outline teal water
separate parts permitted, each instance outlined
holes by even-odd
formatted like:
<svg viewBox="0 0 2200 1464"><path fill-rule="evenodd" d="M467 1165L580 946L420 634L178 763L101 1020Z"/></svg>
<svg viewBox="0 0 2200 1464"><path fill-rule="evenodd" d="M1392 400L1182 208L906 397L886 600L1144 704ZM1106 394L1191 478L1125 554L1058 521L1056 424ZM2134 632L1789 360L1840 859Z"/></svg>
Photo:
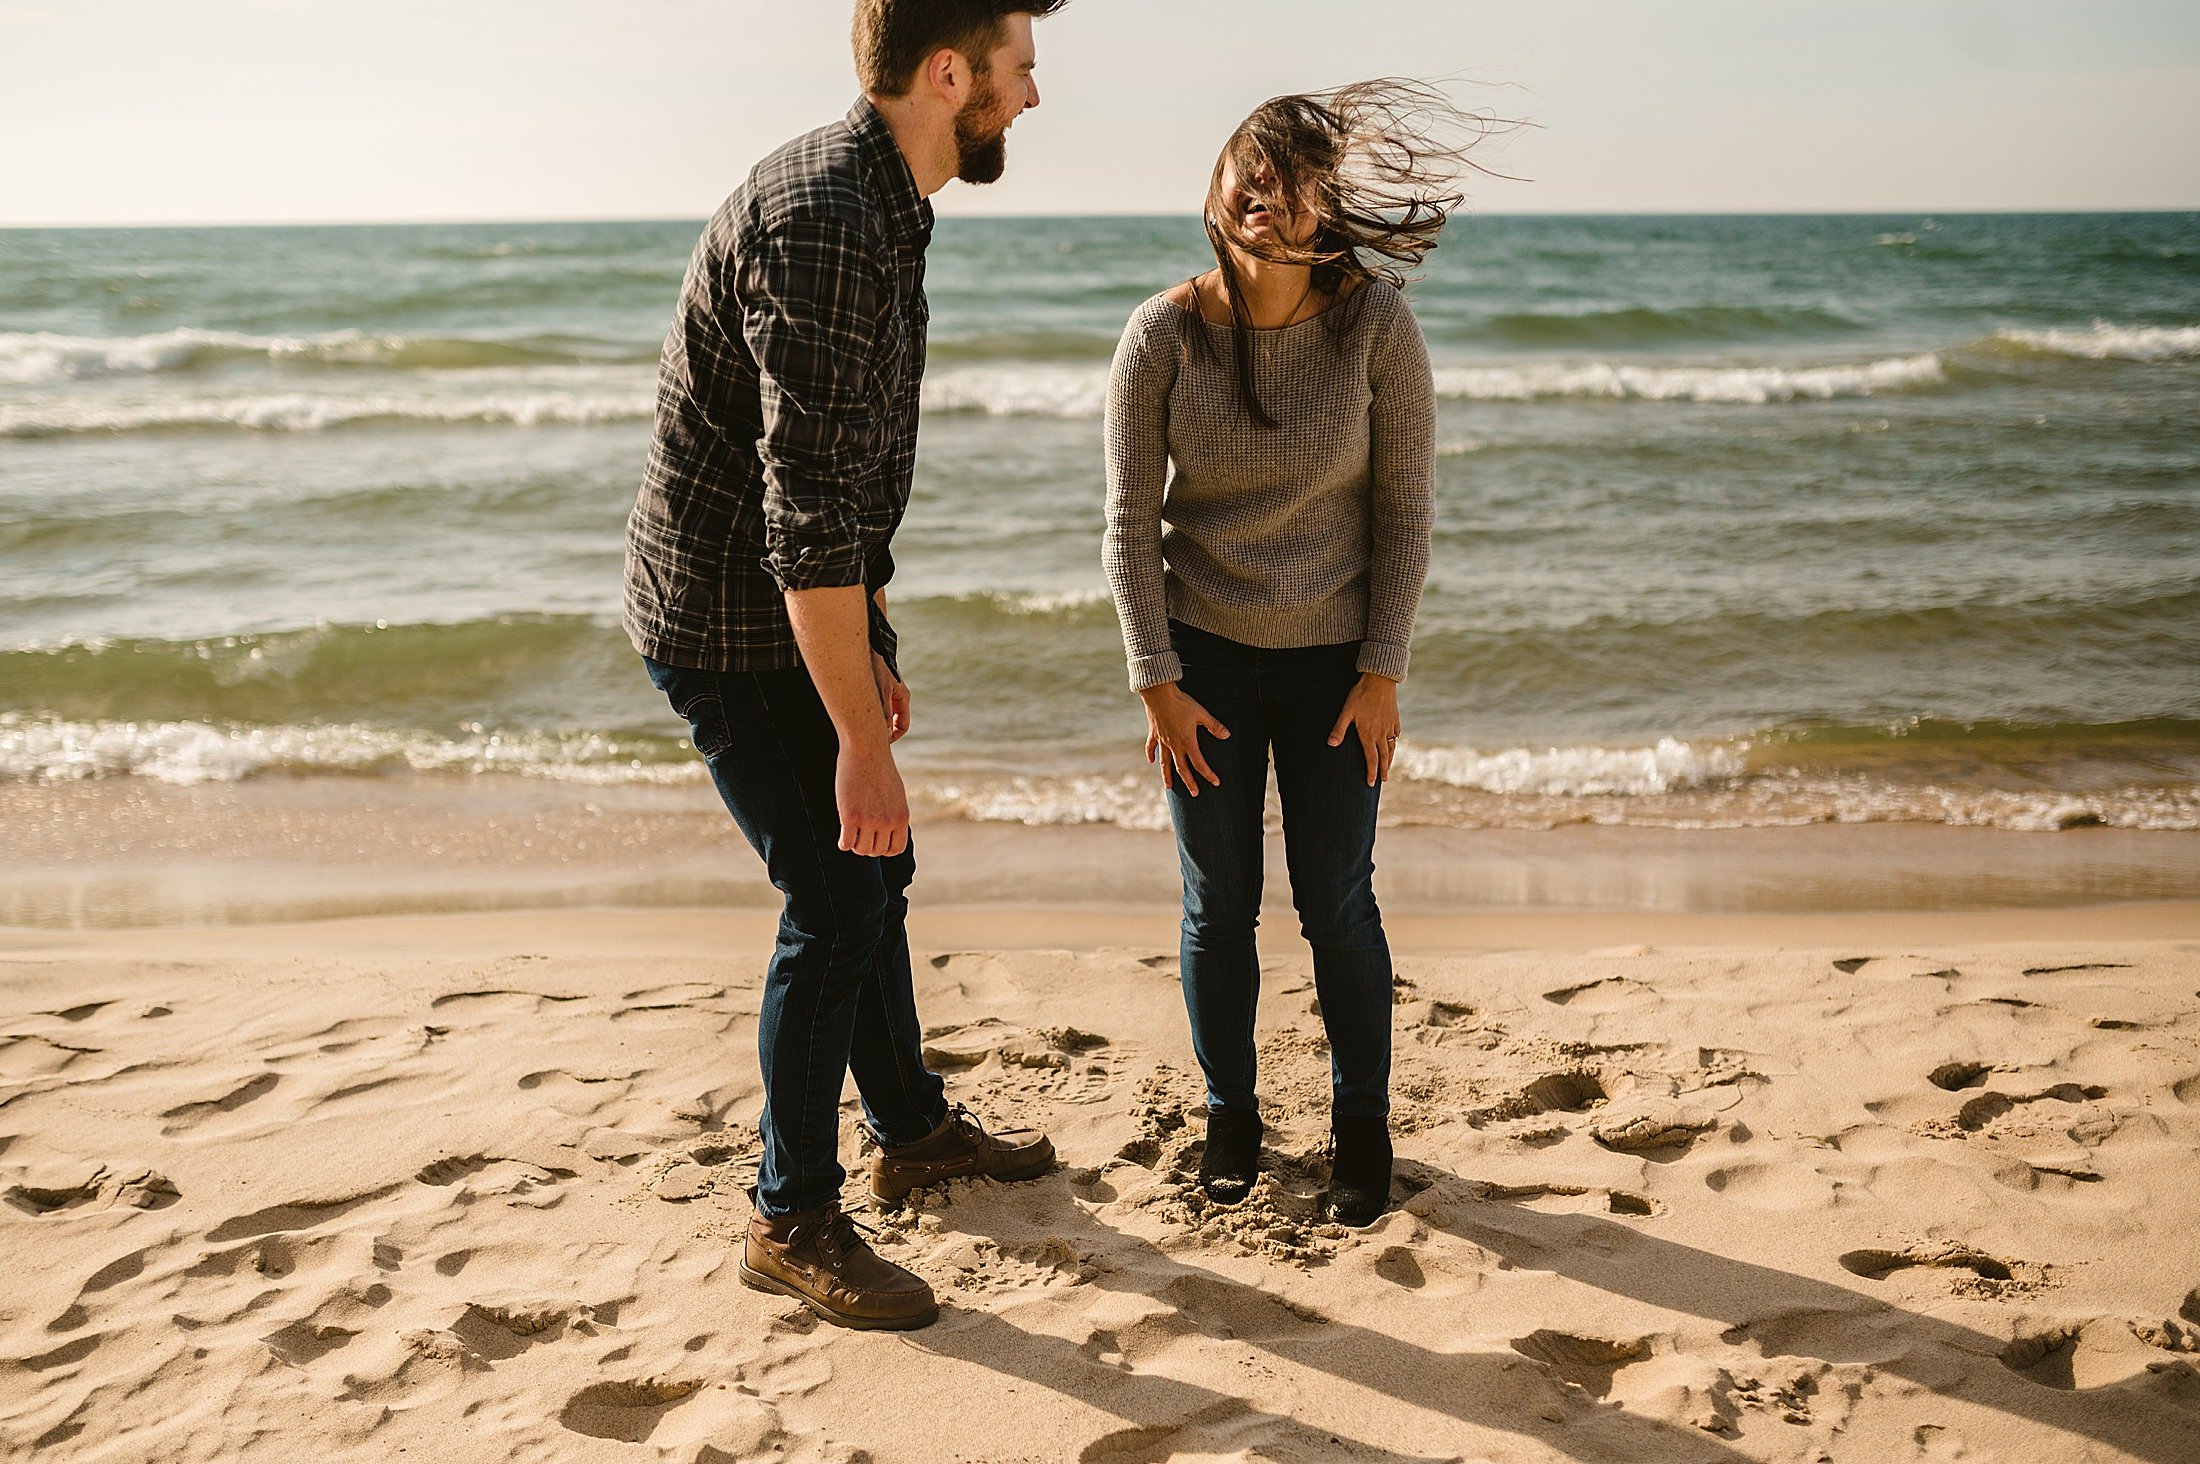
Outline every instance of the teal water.
<svg viewBox="0 0 2200 1464"><path fill-rule="evenodd" d="M1444 824L1751 823L1896 818L2028 827L2200 825L2200 215L1461 219L1411 294L1438 367L1440 506L1435 559L1406 697L1407 749L1389 815ZM412 768L603 781L692 779L695 766L616 628L621 528L647 440L655 355L697 224L0 232L0 779L136 777L177 781ZM1112 343L1137 302L1204 264L1192 219L944 220L929 261L934 322L918 480L893 591L920 715L904 759L934 809L985 819L1159 821L1098 565L1101 397Z"/></svg>

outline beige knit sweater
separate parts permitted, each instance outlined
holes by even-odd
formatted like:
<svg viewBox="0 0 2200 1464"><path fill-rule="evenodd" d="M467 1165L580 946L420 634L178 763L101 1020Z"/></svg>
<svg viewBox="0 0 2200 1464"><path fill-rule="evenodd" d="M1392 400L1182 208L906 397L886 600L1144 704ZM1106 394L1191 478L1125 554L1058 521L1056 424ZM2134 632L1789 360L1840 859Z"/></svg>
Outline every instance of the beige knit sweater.
<svg viewBox="0 0 2200 1464"><path fill-rule="evenodd" d="M1103 558L1126 643L1134 691L1182 677L1167 636L1169 617L1250 645L1271 648L1362 642L1357 667L1402 681L1428 560L1433 513L1433 392L1425 342L1401 292L1377 281L1333 309L1352 311L1340 336L1324 316L1252 335L1257 386L1277 429L1262 428L1240 407L1231 332L1157 294L1132 315L1114 357L1106 419L1107 503ZM1192 349L1189 331L1204 331L1210 350Z"/></svg>

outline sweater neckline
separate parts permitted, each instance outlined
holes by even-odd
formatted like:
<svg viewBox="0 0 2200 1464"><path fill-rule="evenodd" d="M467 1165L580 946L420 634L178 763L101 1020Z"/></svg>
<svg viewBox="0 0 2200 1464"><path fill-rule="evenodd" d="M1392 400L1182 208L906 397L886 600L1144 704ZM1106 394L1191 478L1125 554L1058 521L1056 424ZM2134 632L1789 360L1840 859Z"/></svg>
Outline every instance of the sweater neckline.
<svg viewBox="0 0 2200 1464"><path fill-rule="evenodd" d="M1257 337L1278 337L1324 320L1368 287L1363 285L1350 296L1334 301L1322 310L1302 320L1281 326L1264 328L1248 327L1247 334ZM1158 297L1173 310L1190 317L1213 330L1229 332L1234 330L1233 326L1213 321L1197 310L1185 307L1164 293Z"/></svg>

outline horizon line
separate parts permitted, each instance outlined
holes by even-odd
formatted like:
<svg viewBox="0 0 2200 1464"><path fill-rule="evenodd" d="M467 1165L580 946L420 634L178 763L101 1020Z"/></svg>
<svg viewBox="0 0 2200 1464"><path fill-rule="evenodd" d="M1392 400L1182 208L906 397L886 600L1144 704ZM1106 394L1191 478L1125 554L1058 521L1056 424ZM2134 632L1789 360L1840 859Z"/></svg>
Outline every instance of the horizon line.
<svg viewBox="0 0 2200 1464"><path fill-rule="evenodd" d="M80 221L37 221L0 224L0 232L134 230L537 226L541 225L699 223L711 216L706 214L602 214L296 219ZM2200 204L2109 207L2020 207L1761 209L1693 209L1462 210L1455 216L1464 219L1731 218L2062 217L2200 213ZM1197 220L1197 211L1125 211L943 214L939 222L1115 220Z"/></svg>

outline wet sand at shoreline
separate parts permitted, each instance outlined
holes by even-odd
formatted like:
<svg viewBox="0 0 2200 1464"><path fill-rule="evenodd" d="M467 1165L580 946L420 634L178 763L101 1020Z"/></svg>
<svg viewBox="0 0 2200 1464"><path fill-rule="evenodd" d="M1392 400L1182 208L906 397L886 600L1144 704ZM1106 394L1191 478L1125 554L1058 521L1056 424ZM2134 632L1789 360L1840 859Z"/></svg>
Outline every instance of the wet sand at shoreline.
<svg viewBox="0 0 2200 1464"><path fill-rule="evenodd" d="M523 777L273 777L182 788L133 779L0 786L0 924L85 928L343 918L390 913L591 906L769 908L777 897L707 786L589 788ZM2015 909L2200 899L2200 833L2091 828L2039 833L1900 822L1706 830L1574 824L1547 830L1386 827L1378 844L1378 892L1397 915L1499 910L1711 912ZM1109 825L1033 826L942 818L919 810L917 904L1171 910L1177 899L1177 859L1166 832ZM1272 919L1290 920L1279 838L1270 837Z"/></svg>

